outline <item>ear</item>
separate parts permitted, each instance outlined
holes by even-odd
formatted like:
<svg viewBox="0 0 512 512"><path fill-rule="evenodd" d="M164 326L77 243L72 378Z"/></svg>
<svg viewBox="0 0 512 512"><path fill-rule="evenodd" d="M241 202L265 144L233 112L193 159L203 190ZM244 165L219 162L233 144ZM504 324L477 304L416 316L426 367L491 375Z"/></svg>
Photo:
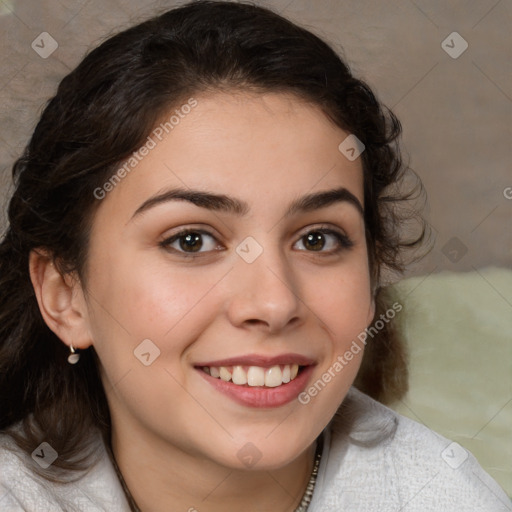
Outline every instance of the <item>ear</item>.
<svg viewBox="0 0 512 512"><path fill-rule="evenodd" d="M49 255L39 250L32 250L29 257L29 268L31 280L42 316L46 324L62 341L68 345L72 344L74 348L85 349L93 343L88 328L86 302L79 279L69 274L62 275Z"/></svg>

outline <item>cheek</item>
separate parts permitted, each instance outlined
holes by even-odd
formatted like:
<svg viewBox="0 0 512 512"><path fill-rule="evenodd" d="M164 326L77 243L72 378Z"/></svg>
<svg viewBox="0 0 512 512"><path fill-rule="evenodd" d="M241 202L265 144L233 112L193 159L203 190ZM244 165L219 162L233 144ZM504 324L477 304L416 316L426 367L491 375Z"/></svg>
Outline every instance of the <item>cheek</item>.
<svg viewBox="0 0 512 512"><path fill-rule="evenodd" d="M323 321L332 338L341 343L357 335L366 328L373 317L373 304L367 265L364 259L355 260L355 265L342 266L336 271L327 271L323 274L319 273L307 277L307 288L309 292L309 303L315 305L314 309Z"/></svg>
<svg viewBox="0 0 512 512"><path fill-rule="evenodd" d="M175 355L190 343L194 336L194 331L200 332L199 321L190 322L190 318L197 320L196 310L201 310L203 322L207 321L215 313L204 298L219 280L217 274L196 268L193 272L182 269L173 268L161 258L129 258L122 254L111 252L111 256L97 265L97 269L89 285L93 301L94 318L92 327L94 343L97 351L112 356L119 356L126 352L133 356L133 350L145 339L150 339L160 348ZM176 336L186 322L188 336Z"/></svg>
<svg viewBox="0 0 512 512"><path fill-rule="evenodd" d="M302 404L312 410L311 414L322 417L327 423L337 409L355 379L361 363L364 352L364 334L373 317L373 305L367 264L365 258L358 257L335 271L308 277L307 289L311 291L309 301L312 310L317 313L323 327L327 332L327 342L324 346L324 357L320 363L312 384L299 399Z"/></svg>
<svg viewBox="0 0 512 512"><path fill-rule="evenodd" d="M326 425L332 418L338 409L356 377L362 361L365 345L362 339L371 317L371 299L370 292L365 292L361 285L368 284L367 280L350 279L350 283L346 280L342 280L338 283L331 282L332 292L323 296L317 304L317 311L323 311L321 319L327 332L328 339L324 345L323 356L316 369L314 377L306 388L298 397L298 402L308 411L307 416L317 418L318 424ZM344 285L341 288L335 284Z"/></svg>

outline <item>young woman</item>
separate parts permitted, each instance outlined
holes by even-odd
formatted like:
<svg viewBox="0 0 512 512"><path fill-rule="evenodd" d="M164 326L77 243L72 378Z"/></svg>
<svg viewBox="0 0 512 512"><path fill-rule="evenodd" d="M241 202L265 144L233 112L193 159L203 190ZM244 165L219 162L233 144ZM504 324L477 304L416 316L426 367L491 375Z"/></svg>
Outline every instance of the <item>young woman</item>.
<svg viewBox="0 0 512 512"><path fill-rule="evenodd" d="M392 331L392 320L403 308L380 287L382 271L402 269L402 249L422 241L401 239L398 203L406 196L394 195L404 173L397 144L401 125L328 46L317 37L266 9L244 4L199 1L180 7L114 36L92 52L62 82L43 113L24 154L13 166L16 188L9 205L9 227L0 247L0 470L0 510L209 511L486 511L509 510L505 494L465 450L381 405L404 394L406 382L403 347Z"/></svg>

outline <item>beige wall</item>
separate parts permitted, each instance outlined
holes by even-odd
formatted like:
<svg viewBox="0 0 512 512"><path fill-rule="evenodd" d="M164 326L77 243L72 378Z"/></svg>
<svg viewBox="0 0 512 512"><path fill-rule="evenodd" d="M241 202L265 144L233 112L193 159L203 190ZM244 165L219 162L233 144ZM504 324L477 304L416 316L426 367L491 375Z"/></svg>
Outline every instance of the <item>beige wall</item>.
<svg viewBox="0 0 512 512"><path fill-rule="evenodd" d="M404 126L404 146L413 168L423 179L429 198L429 217L437 239L434 248L419 266L409 269L410 274L437 272L444 269L464 271L491 265L512 267L512 199L506 199L503 192L512 186L512 131L511 2L491 0L456 1L324 0L274 0L260 3L271 6L330 40L339 49L343 48L354 71L373 86L382 100L396 112ZM10 166L26 142L44 102L53 92L59 80L77 64L88 47L119 26L124 26L160 8L178 3L129 0L1 0L0 7L1 65L0 70L0 187L5 198L10 186ZM50 33L60 46L49 58L43 60L31 47L32 41L43 31ZM442 49L441 42L455 30L468 42L468 49L455 60ZM457 50L460 43L448 39L447 44ZM453 237L460 241L446 246Z"/></svg>

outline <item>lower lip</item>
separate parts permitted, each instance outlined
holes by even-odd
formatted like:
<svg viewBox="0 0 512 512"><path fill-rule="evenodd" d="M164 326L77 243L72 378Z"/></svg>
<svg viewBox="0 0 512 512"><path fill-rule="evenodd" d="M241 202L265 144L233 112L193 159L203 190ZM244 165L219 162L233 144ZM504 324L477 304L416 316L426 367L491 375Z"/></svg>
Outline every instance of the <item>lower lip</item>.
<svg viewBox="0 0 512 512"><path fill-rule="evenodd" d="M274 408L282 406L294 400L305 388L314 366L310 365L303 368L296 378L288 383L273 388L265 387L259 387L241 386L212 377L199 368L197 370L207 382L220 392L229 397L239 404L255 408Z"/></svg>

